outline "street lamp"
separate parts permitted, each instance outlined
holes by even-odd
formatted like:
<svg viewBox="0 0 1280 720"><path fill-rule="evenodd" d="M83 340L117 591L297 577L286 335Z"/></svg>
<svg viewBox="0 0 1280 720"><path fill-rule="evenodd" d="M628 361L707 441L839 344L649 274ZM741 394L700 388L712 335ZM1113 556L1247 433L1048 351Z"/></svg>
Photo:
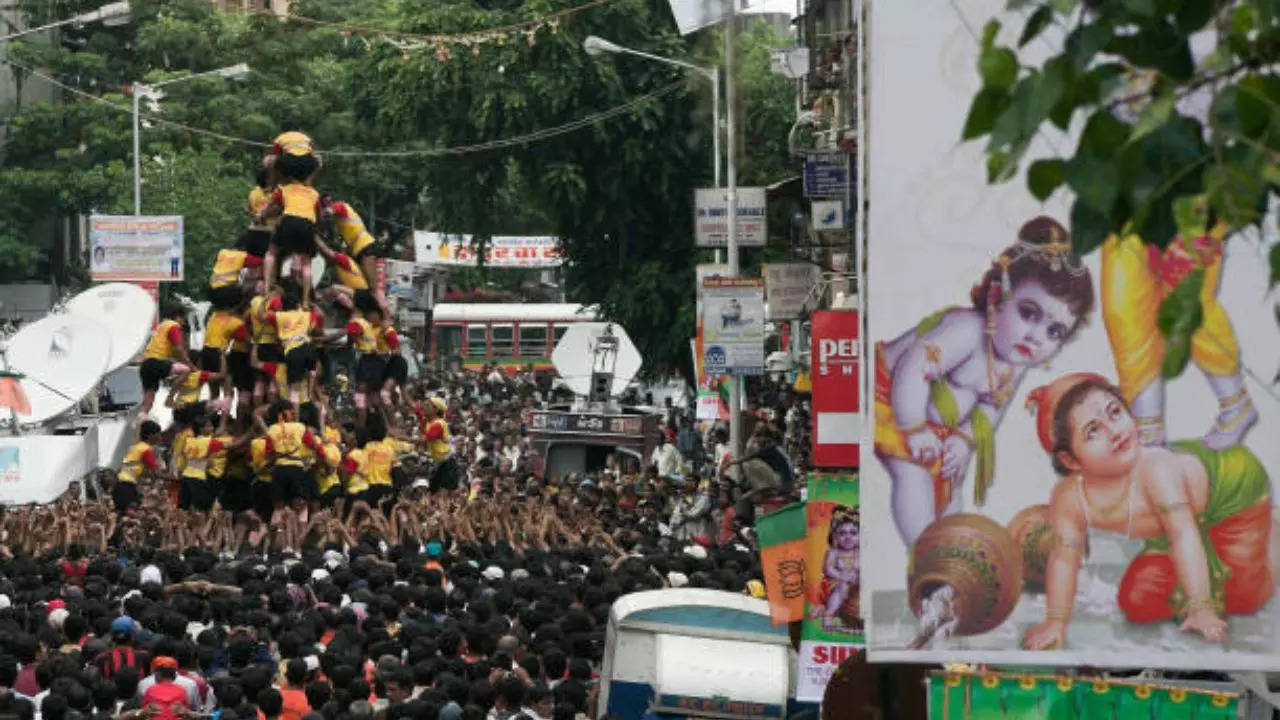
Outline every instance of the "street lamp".
<svg viewBox="0 0 1280 720"><path fill-rule="evenodd" d="M80 25L95 22L101 22L105 25L112 26L124 24L128 20L131 10L128 0L123 0L104 5L96 10L84 13L58 21L44 25L19 31L5 36L0 36L0 43L26 35L66 25Z"/></svg>
<svg viewBox="0 0 1280 720"><path fill-rule="evenodd" d="M209 71L178 77L148 85L140 83L134 83L132 90L133 152L133 182L134 216L141 216L140 132L140 101L143 96L153 97L158 100L163 96L156 92L160 87L207 76L217 76L229 79L239 79L248 75L250 68L245 62L234 65Z"/></svg>
<svg viewBox="0 0 1280 720"><path fill-rule="evenodd" d="M705 67L680 60L657 55L625 47L591 34L583 41L583 48L586 53L594 57L607 53L632 55L693 71L710 81L712 89L713 115L713 174L715 187L720 187L721 160L720 141L720 84L719 66Z"/></svg>

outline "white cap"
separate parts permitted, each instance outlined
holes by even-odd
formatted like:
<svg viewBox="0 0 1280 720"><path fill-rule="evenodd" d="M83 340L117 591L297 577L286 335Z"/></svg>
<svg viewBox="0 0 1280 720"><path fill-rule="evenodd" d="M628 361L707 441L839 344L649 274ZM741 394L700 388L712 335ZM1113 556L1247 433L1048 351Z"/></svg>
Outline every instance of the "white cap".
<svg viewBox="0 0 1280 720"><path fill-rule="evenodd" d="M311 579L317 582L324 581L330 577L329 571L323 568L315 568L311 574Z"/></svg>
<svg viewBox="0 0 1280 720"><path fill-rule="evenodd" d="M410 488L417 489L429 489L430 485L429 480L425 478L417 478L413 483Z"/></svg>
<svg viewBox="0 0 1280 720"><path fill-rule="evenodd" d="M503 579L505 576L505 572L499 567L495 565L491 565L484 570L481 574L490 581Z"/></svg>
<svg viewBox="0 0 1280 720"><path fill-rule="evenodd" d="M688 579L686 575L680 572L672 571L667 574L667 580L672 588L678 588L686 586L688 583Z"/></svg>
<svg viewBox="0 0 1280 720"><path fill-rule="evenodd" d="M707 557L707 552L705 548L700 545L689 545L683 549L684 554L699 560L706 559Z"/></svg>
<svg viewBox="0 0 1280 720"><path fill-rule="evenodd" d="M163 584L163 579L160 569L155 565L149 565L142 568L140 575L140 584Z"/></svg>
<svg viewBox="0 0 1280 720"><path fill-rule="evenodd" d="M320 667L320 663L318 657L315 655L309 655L303 658L308 671L317 671Z"/></svg>
<svg viewBox="0 0 1280 720"><path fill-rule="evenodd" d="M47 621L50 626L55 629L61 629L70 612L63 608L58 608L48 613Z"/></svg>
<svg viewBox="0 0 1280 720"><path fill-rule="evenodd" d="M0 594L0 609L5 609L10 608L12 604L10 599L7 594Z"/></svg>

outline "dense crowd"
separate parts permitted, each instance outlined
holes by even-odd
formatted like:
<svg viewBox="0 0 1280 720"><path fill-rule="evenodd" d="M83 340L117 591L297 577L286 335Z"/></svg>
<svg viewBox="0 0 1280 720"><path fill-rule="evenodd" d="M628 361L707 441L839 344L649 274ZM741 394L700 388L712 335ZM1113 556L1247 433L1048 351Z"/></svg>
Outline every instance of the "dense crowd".
<svg viewBox="0 0 1280 720"><path fill-rule="evenodd" d="M54 505L9 508L0 520L0 713L44 720L186 718L208 715L219 720L563 719L600 716L596 701L609 607L619 596L638 590L694 586L764 596L750 516L759 501L795 497L805 430L804 408L783 385L768 384L752 395L750 440L743 461L734 462L723 422L695 424L689 403L657 402L661 431L642 467L614 455L598 470L561 476L546 473L525 429L527 413L561 398L549 377L494 368L408 378L395 330L366 270L377 249L352 208L319 196L310 186L319 164L301 133L283 134L250 196L251 227L236 247L220 252L209 287L214 306L200 353L189 352L189 331L180 312L166 313L143 355L144 414L122 466L71 490ZM306 269L311 242L333 270L333 280L315 289ZM147 416L163 386L174 421L166 428ZM293 277L274 275L288 254L295 254ZM337 362L342 345L355 356L349 364Z"/></svg>

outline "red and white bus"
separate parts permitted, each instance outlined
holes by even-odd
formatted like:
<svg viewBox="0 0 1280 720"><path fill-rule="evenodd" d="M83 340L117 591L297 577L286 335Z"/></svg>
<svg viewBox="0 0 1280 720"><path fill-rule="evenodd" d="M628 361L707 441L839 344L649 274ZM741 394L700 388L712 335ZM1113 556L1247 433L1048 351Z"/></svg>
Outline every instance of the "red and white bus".
<svg viewBox="0 0 1280 720"><path fill-rule="evenodd" d="M561 303L440 303L433 310L428 355L429 366L436 369L478 369L487 364L495 364L509 372L525 367L531 367L536 370L551 370L550 353L568 327L574 323L597 321L596 307Z"/></svg>

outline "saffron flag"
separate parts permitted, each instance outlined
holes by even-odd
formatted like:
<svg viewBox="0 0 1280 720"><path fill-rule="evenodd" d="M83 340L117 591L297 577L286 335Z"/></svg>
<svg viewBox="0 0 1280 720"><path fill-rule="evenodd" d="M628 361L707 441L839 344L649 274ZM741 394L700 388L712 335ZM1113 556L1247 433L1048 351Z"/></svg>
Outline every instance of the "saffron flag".
<svg viewBox="0 0 1280 720"><path fill-rule="evenodd" d="M22 416L31 415L30 403L19 381L21 376L13 373L0 373L0 407L7 408Z"/></svg>
<svg viewBox="0 0 1280 720"><path fill-rule="evenodd" d="M774 626L800 620L804 614L805 545L805 503L795 503L757 518L755 528L760 548L762 566L765 577L766 596L769 603L771 620Z"/></svg>

